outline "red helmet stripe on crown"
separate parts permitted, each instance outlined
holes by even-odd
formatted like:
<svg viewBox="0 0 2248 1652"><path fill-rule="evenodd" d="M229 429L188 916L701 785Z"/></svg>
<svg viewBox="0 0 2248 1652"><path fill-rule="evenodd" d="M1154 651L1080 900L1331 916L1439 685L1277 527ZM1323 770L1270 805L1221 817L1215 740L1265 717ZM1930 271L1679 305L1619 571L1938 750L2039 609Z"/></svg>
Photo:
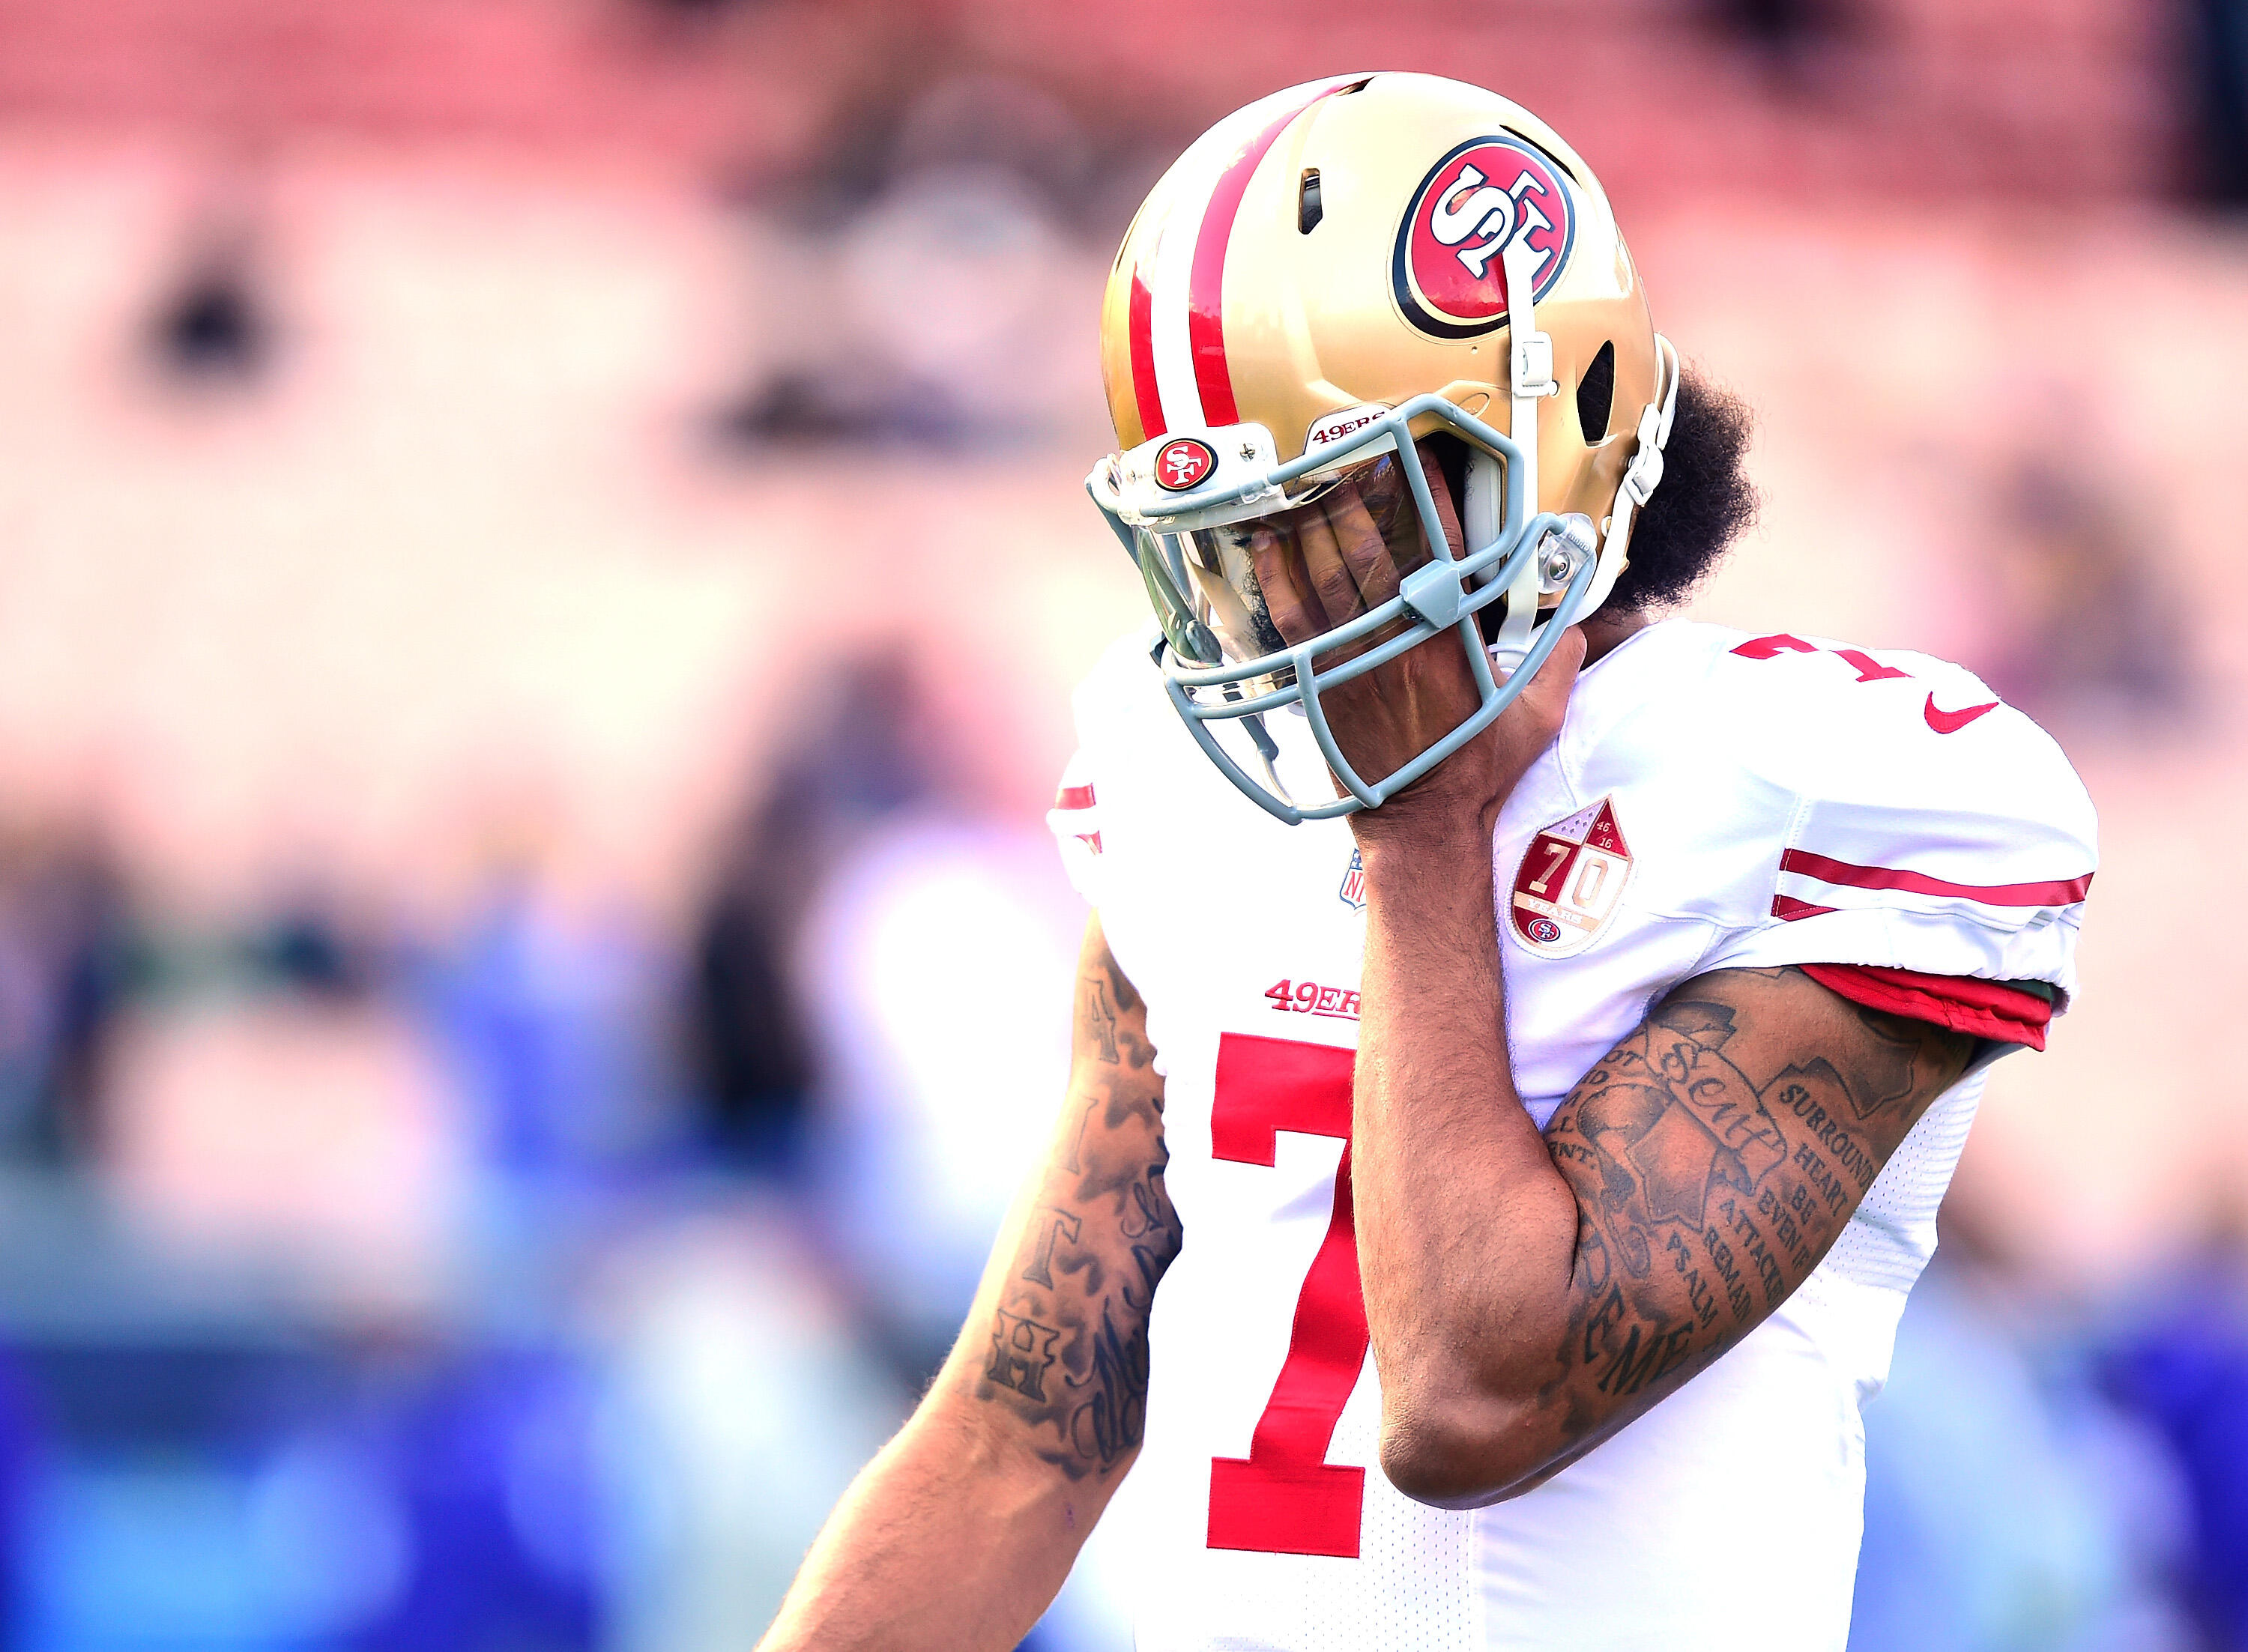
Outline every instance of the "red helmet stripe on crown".
<svg viewBox="0 0 2248 1652"><path fill-rule="evenodd" d="M1243 198L1257 167L1287 126L1319 101L1341 89L1339 84L1328 86L1271 122L1237 153L1218 177L1198 230L1189 290L1189 334L1205 422L1213 426L1230 425L1240 421L1223 342L1223 280L1226 251Z"/></svg>
<svg viewBox="0 0 2248 1652"><path fill-rule="evenodd" d="M1167 428L1163 416L1155 364L1152 332L1152 296L1142 268L1135 264L1131 281L1128 303L1128 344L1134 397L1142 428L1142 440L1152 440L1164 434Z"/></svg>

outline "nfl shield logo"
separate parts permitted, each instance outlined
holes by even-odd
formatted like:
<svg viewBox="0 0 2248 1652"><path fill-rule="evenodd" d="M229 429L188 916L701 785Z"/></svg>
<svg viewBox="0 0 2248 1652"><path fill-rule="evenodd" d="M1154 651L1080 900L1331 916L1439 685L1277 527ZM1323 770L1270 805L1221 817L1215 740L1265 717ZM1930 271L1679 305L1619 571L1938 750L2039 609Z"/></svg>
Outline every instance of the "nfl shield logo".
<svg viewBox="0 0 2248 1652"><path fill-rule="evenodd" d="M1507 913L1508 926L1519 943L1537 956L1552 958L1573 956L1592 945L1613 917L1632 873L1633 858L1619 826L1612 799L1606 799L1534 834L1514 877Z"/></svg>
<svg viewBox="0 0 2248 1652"><path fill-rule="evenodd" d="M1366 903L1364 892L1365 878L1360 852L1354 847L1339 890L1339 897L1344 904L1354 910L1363 910Z"/></svg>

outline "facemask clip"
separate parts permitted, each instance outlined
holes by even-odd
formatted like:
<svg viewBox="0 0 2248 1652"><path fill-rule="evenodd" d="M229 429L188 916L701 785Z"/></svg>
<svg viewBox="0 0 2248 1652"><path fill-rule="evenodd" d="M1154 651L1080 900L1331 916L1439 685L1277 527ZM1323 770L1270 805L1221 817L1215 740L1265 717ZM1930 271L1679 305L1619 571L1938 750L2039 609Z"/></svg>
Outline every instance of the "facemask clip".
<svg viewBox="0 0 2248 1652"><path fill-rule="evenodd" d="M1580 513L1571 513L1559 518L1559 524L1542 536L1535 555L1541 595L1551 595L1567 588L1583 566L1598 553L1598 540L1591 518Z"/></svg>

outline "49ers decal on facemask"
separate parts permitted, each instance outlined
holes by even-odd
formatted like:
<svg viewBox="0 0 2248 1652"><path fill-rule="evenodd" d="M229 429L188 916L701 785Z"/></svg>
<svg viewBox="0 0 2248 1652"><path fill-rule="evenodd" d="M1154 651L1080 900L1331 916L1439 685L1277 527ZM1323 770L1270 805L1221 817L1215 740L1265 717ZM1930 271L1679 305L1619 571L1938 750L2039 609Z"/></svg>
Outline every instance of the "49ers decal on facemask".
<svg viewBox="0 0 2248 1652"><path fill-rule="evenodd" d="M1533 253L1532 301L1544 299L1566 265L1575 231L1573 202L1559 167L1534 147L1510 135L1473 139L1452 150L1423 178L1399 228L1393 260L1393 288L1402 312L1416 328L1441 339L1463 339L1494 331L1506 324L1507 298L1501 253L1518 238Z"/></svg>

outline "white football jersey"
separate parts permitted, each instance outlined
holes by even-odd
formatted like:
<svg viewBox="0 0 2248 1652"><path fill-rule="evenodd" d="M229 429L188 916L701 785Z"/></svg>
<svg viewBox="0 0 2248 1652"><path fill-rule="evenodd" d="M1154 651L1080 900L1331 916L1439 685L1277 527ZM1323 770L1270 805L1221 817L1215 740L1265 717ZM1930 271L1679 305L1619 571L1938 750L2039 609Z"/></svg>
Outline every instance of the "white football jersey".
<svg viewBox="0 0 2248 1652"><path fill-rule="evenodd" d="M1826 1259L1768 1321L1677 1394L1537 1490L1480 1511L1438 1511L1402 1497L1377 1466L1379 1398L1360 1295L1346 1162L1364 920L1352 839L1343 821L1283 826L1237 793L1191 743L1139 638L1114 649L1077 696L1081 745L1051 822L1122 967L1141 992L1167 1091L1168 1177L1185 1242L1155 1298L1145 1445L1121 1508L1135 1529L1141 1652L1483 1652L1491 1648L1842 1648L1862 1516L1861 1404L1881 1387L1904 1295L1934 1250L1936 1214L1983 1087L1978 1069L1936 1101L1901 1144ZM2066 1008L2081 901L2095 861L2094 810L2059 748L1965 670L1925 656L1669 620L1640 632L1580 676L1562 734L1502 810L1495 842L1509 1040L1518 1088L1541 1128L1572 1086L1672 985L1714 969L1833 962L2050 984ZM1295 772L1320 772L1299 716L1267 719Z"/></svg>

